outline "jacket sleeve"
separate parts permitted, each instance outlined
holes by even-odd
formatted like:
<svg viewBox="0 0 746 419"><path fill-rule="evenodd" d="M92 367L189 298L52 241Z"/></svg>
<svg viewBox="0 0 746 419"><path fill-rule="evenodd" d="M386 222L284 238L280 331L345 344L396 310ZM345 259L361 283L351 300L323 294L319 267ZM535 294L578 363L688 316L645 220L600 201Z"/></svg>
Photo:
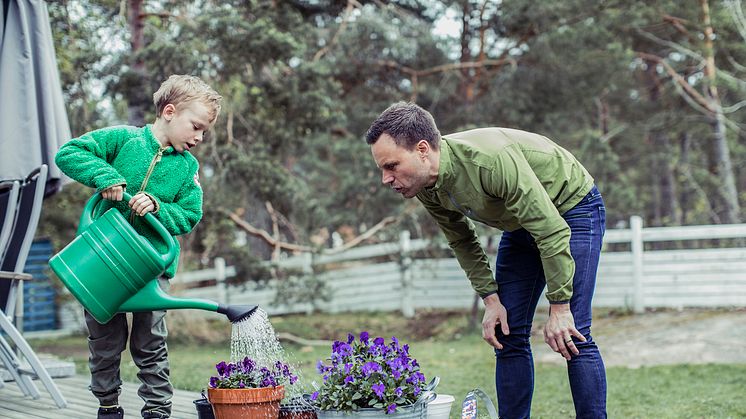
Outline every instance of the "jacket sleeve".
<svg viewBox="0 0 746 419"><path fill-rule="evenodd" d="M155 202L157 210L154 214L169 232L173 235L181 235L191 232L201 219L203 214L202 206L203 202L203 192L199 184L197 175L199 167L195 159L190 165L189 178L181 187L175 197L173 202L164 202L152 195L148 194Z"/></svg>
<svg viewBox="0 0 746 419"><path fill-rule="evenodd" d="M55 162L62 171L71 178L89 187L95 188L98 192L115 185L126 185L126 180L110 163L126 141L130 138L131 134L127 127L120 126L101 129L87 133L71 140L62 146L56 155Z"/></svg>
<svg viewBox="0 0 746 419"><path fill-rule="evenodd" d="M497 292L497 286L486 255L480 243L472 222L461 213L449 210L436 203L418 195L418 198L429 213L439 225L456 257L459 264L466 274L474 290L483 298Z"/></svg>
<svg viewBox="0 0 746 419"><path fill-rule="evenodd" d="M562 217L521 151L513 147L507 147L496 156L495 165L491 170L483 170L481 176L485 192L504 201L506 208L517 220L520 225L532 235L539 250L548 290L546 296L550 303L568 303L573 293L573 278L575 270L575 264L570 251L570 228Z"/></svg>

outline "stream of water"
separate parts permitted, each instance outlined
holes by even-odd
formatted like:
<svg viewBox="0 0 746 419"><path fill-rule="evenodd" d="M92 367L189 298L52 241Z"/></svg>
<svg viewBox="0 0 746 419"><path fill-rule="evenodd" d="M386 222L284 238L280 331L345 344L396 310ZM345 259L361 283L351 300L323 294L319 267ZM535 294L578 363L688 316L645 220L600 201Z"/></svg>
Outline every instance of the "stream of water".
<svg viewBox="0 0 746 419"><path fill-rule="evenodd" d="M299 366L295 363L289 361L286 353L282 347L266 312L259 308L247 318L232 324L231 349L231 362L238 362L248 357L256 361L259 367L263 366L271 369L276 361L287 363L294 375L299 377L293 386L289 382L285 382L285 399L289 400L302 396L303 391L302 387L303 379Z"/></svg>

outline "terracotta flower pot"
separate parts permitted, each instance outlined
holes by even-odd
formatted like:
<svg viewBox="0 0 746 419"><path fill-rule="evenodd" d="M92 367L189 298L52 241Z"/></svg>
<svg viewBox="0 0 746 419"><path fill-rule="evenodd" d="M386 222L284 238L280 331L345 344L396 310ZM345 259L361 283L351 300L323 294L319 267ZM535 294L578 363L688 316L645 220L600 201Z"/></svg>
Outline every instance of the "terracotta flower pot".
<svg viewBox="0 0 746 419"><path fill-rule="evenodd" d="M275 387L252 388L238 389L220 389L208 388L208 398L213 407L214 414L216 419L275 419L279 417L280 401L284 396L284 386L279 386Z"/></svg>

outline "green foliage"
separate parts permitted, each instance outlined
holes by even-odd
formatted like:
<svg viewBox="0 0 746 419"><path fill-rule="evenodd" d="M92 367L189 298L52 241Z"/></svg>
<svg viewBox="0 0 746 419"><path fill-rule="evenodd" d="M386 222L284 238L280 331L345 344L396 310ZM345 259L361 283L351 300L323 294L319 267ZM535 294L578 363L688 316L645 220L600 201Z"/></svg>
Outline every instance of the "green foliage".
<svg viewBox="0 0 746 419"><path fill-rule="evenodd" d="M276 283L276 291L275 298L271 305L278 307L309 303L316 310L326 302L331 300L331 291L326 282L320 276L315 274L309 275L304 275L297 273L291 273L283 272L282 277Z"/></svg>
<svg viewBox="0 0 746 419"><path fill-rule="evenodd" d="M281 241L307 245L318 232L350 229L356 234L405 208L403 200L380 185L380 175L362 138L371 121L393 101L414 99L433 113L442 133L481 126L504 126L542 133L577 155L593 175L605 196L610 227L641 213L647 223L710 223L717 220L719 181L709 153L713 130L706 116L682 99L681 88L665 68L640 58L640 51L661 57L702 95L707 87L701 57L704 52L701 17L696 3L686 8L671 0L649 2L516 0L497 2L439 0L359 1L348 15L347 1L173 1L143 2L145 46L134 56L130 52L126 9L114 0L76 0L48 4L70 124L76 136L95 128L127 121L127 102L146 100L169 74L186 73L202 76L224 96L223 110L208 140L194 151L202 166L201 180L205 191L205 218L192 234L182 239L187 267L198 268L220 255L241 269L243 279L266 279L269 275L257 262L268 259L274 248L264 240L243 234L226 214L239 214L248 223L273 235L276 226ZM735 130L744 123L746 107L739 108L746 94L746 48L733 2L711 1L719 95L728 110L728 140L739 191L746 181L744 135ZM85 192L70 188L46 204L41 229L58 243L69 241ZM423 211L415 211L399 225L425 238L440 235ZM446 16L461 28L461 33L434 36L434 22ZM674 179L673 195L678 208L662 214L665 180ZM134 72L130 64L135 57L146 63L145 75ZM460 63L490 61L490 65L459 68ZM384 230L377 236L382 240L396 233ZM155 117L152 109L145 115L149 122Z"/></svg>
<svg viewBox="0 0 746 419"><path fill-rule="evenodd" d="M358 337L349 333L346 341L335 341L332 345L332 351L325 364L319 360L318 372L323 375L323 383L319 390L312 395L321 410L352 411L367 408L384 410L388 413L393 413L400 407L414 404L425 387L425 379L416 360L409 355L409 344L401 344L395 337L391 337L391 342L386 344L384 338L369 336L369 332L363 331Z"/></svg>

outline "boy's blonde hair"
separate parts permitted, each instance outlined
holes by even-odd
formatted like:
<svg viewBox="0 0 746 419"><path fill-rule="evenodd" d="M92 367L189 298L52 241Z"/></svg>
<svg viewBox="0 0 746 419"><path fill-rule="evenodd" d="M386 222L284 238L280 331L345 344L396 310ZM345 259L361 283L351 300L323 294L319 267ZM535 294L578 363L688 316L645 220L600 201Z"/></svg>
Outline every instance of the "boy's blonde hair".
<svg viewBox="0 0 746 419"><path fill-rule="evenodd" d="M210 118L210 124L215 121L221 109L221 103L222 97L218 93L202 80L196 76L186 75L171 75L167 80L163 82L159 88L153 95L153 100L156 107L156 116L161 117L164 107L169 104L173 104L178 109L190 102L197 100L200 101L208 107Z"/></svg>

